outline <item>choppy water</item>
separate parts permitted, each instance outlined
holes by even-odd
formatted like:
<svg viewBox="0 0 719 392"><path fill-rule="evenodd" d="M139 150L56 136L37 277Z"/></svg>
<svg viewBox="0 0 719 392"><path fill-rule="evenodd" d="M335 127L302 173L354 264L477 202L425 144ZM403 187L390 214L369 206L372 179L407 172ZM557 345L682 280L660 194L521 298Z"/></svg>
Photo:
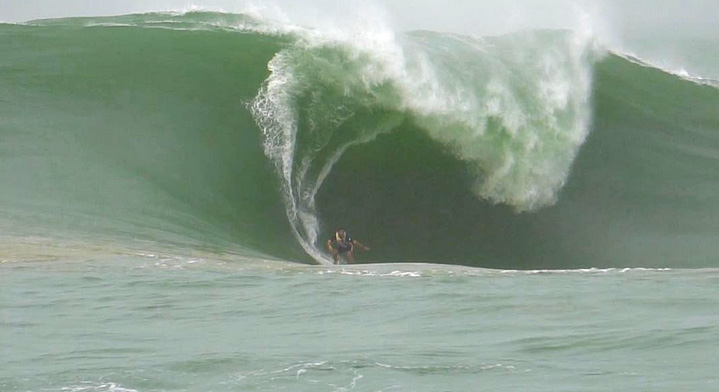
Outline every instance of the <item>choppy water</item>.
<svg viewBox="0 0 719 392"><path fill-rule="evenodd" d="M655 391L714 391L719 385L717 340L719 336L719 300L716 295L719 273L715 270L651 270L499 271L437 265L395 264L335 267L310 266L272 261L251 261L229 256L222 260L146 255L82 262L30 262L2 265L0 387L4 391L421 391L493 391L497 390L564 391L650 390Z"/></svg>

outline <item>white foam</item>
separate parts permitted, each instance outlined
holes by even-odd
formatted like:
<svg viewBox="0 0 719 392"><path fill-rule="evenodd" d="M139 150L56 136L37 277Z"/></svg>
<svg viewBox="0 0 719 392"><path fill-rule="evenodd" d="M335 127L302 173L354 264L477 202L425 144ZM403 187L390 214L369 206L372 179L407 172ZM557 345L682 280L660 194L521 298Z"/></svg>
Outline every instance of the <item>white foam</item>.
<svg viewBox="0 0 719 392"><path fill-rule="evenodd" d="M331 274L335 274L352 276L375 277L389 277L412 278L418 278L423 276L420 271L406 271L396 270L388 272L383 272L375 270L365 269L351 269L340 268L336 269L330 269L317 272L320 275Z"/></svg>
<svg viewBox="0 0 719 392"><path fill-rule="evenodd" d="M529 270L499 270L503 274L519 274L523 275L546 274L609 274L620 273L643 272L661 272L674 271L670 268L655 268L633 267L628 267L624 268L591 268L569 269L551 269Z"/></svg>
<svg viewBox="0 0 719 392"><path fill-rule="evenodd" d="M401 79L406 105L425 119L426 128L432 137L449 145L459 158L475 166L482 176L478 177L475 189L478 196L500 203L509 204L519 211L532 210L554 203L559 189L563 186L574 158L589 131L592 60L589 54L593 46L591 39L581 35L570 35L566 41L550 42L526 33L495 40L496 48L476 39L470 47L487 46L482 50L458 59L437 54L412 53L409 76ZM468 39L445 34L447 45L454 45L458 51L468 52ZM454 70L460 61L468 62L466 66Z"/></svg>
<svg viewBox="0 0 719 392"><path fill-rule="evenodd" d="M77 385L66 387L62 387L61 390L65 392L138 392L138 390L121 387L119 384L110 382L103 382L99 383L90 381L84 381Z"/></svg>
<svg viewBox="0 0 719 392"><path fill-rule="evenodd" d="M133 27L136 25L125 23L124 23L102 22L94 22L84 25L87 27Z"/></svg>

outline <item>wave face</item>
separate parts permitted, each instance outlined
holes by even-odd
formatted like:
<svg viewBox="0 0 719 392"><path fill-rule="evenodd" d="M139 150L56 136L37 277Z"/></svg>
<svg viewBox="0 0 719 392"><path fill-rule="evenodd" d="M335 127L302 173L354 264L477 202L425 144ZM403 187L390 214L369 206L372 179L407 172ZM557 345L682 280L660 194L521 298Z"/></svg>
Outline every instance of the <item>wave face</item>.
<svg viewBox="0 0 719 392"><path fill-rule="evenodd" d="M718 246L712 237L718 230L719 91L615 54L601 54L590 37L571 31L535 31L482 39L424 30L399 34L385 28L332 33L274 24L242 15L197 12L51 20L0 26L2 52L0 87L0 197L4 230L9 233L134 240L262 254L302 262L328 262L321 242L339 225L374 249L360 258L375 261L423 261L499 268L670 267L716 267Z"/></svg>

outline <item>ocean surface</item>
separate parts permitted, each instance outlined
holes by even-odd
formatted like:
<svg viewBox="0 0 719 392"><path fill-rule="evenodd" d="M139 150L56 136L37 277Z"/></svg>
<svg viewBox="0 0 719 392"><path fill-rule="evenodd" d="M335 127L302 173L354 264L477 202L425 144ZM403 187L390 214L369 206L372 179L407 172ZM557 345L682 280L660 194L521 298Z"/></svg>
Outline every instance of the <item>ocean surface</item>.
<svg viewBox="0 0 719 392"><path fill-rule="evenodd" d="M240 14L185 12L42 20L0 25L0 388L1 392L310 391L716 391L719 387L719 240L719 52L719 40L705 39L694 47L692 73L668 69L603 45L586 31L532 30L498 36L476 37L433 31L398 32L380 25L322 30ZM340 226L372 250L356 254L360 264L333 266L322 244Z"/></svg>

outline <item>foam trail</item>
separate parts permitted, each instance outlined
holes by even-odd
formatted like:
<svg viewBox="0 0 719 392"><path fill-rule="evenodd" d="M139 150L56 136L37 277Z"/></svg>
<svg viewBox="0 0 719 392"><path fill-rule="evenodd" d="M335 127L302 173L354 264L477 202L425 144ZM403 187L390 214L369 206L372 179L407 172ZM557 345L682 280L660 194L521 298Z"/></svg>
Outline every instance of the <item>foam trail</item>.
<svg viewBox="0 0 719 392"><path fill-rule="evenodd" d="M300 231L298 223L300 219L300 211L298 207L298 202L293 185L293 168L297 130L297 115L294 110L295 106L295 100L292 93L296 87L295 80L291 72L287 71L286 56L281 52L272 59L268 66L273 75L267 80L249 107L263 134L265 154L275 163L276 167L282 178L282 189L285 201L286 212L293 233L304 250L316 260L327 265L332 262L312 245Z"/></svg>
<svg viewBox="0 0 719 392"><path fill-rule="evenodd" d="M354 101L345 106L336 103L332 97L321 97L320 87L339 86L345 96L367 95L374 87L386 82L390 63L377 62L377 54L370 49L382 48L397 54L394 44L394 34L375 21L369 24L371 30L365 31L367 24L360 21L347 30L332 28L328 31L294 30L301 35L295 47L278 53L269 64L271 74L249 107L263 134L265 153L274 163L282 179L282 186L286 204L286 213L294 234L305 251L320 263L327 264L332 262L317 246L320 226L316 213L315 197L324 180L331 171L332 167L349 147L371 141L380 133L390 131L386 123L362 132L359 136L337 144L330 143L334 131L354 114ZM306 126L303 130L311 139L311 147L298 151L298 130L301 119L298 111L299 101L309 93L314 101L306 109L318 116L305 119ZM337 60L332 53L329 59L323 57L328 49L336 52L346 61L358 63L359 71L345 76L342 60L337 64L329 62ZM312 80L316 76L307 74L308 68L313 74L315 62L328 63L329 73L338 79ZM326 150L330 152L328 159L317 158Z"/></svg>

